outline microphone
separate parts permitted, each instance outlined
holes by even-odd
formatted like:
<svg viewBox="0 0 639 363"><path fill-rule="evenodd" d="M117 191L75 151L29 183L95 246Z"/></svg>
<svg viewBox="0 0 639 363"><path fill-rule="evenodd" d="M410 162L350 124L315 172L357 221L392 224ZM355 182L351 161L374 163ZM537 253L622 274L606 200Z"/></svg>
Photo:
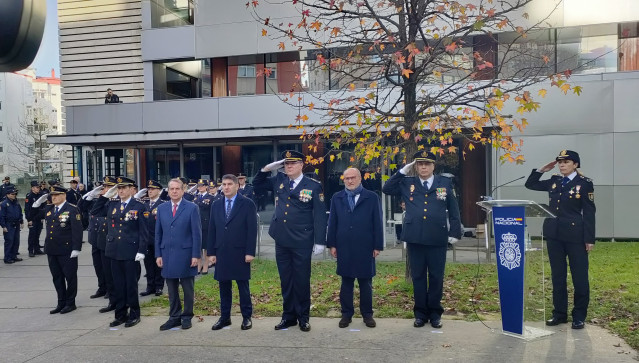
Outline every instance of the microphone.
<svg viewBox="0 0 639 363"><path fill-rule="evenodd" d="M502 184L495 187L491 190L490 195L486 196L482 196L482 200L489 201L489 200L493 200L493 193L499 188L506 185L510 184L514 182L522 179L526 177L525 176L521 176L521 177L514 179Z"/></svg>

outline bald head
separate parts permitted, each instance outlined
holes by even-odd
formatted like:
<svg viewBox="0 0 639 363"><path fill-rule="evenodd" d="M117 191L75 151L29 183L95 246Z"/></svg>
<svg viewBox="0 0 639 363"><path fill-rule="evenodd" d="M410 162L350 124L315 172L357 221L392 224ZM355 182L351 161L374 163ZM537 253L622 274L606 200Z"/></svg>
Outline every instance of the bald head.
<svg viewBox="0 0 639 363"><path fill-rule="evenodd" d="M357 188L361 185L361 173L358 169L354 168L349 168L344 171L343 176L344 182L346 189L351 190L353 190Z"/></svg>

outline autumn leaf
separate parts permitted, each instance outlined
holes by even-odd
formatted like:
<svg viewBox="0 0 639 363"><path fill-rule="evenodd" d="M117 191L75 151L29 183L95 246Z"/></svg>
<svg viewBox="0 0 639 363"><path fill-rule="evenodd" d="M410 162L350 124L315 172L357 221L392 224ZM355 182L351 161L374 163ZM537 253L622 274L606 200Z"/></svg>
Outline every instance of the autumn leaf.
<svg viewBox="0 0 639 363"><path fill-rule="evenodd" d="M278 45L278 48L282 50L286 49L285 48L285 44L282 42L281 41Z"/></svg>
<svg viewBox="0 0 639 363"><path fill-rule="evenodd" d="M452 42L452 43L446 46L445 48L446 52L451 53L452 53L456 50L457 46L455 42Z"/></svg>
<svg viewBox="0 0 639 363"><path fill-rule="evenodd" d="M543 89L541 89L537 92L539 93L537 94L543 98L545 98L546 94L547 94L547 90Z"/></svg>
<svg viewBox="0 0 639 363"><path fill-rule="evenodd" d="M266 29L262 29L262 36L266 36L267 34L267 30Z"/></svg>
<svg viewBox="0 0 639 363"><path fill-rule="evenodd" d="M408 69L403 69L402 72L402 76L406 78L410 78L410 74L415 73L412 70Z"/></svg>
<svg viewBox="0 0 639 363"><path fill-rule="evenodd" d="M582 90L583 90L581 86L575 86L573 89L573 93L578 94L576 95L581 95Z"/></svg>
<svg viewBox="0 0 639 363"><path fill-rule="evenodd" d="M364 97L360 97L362 98L359 98L358 103L362 105L366 103L366 99Z"/></svg>
<svg viewBox="0 0 639 363"><path fill-rule="evenodd" d="M314 102L313 104L312 102L308 105L309 111L312 110L313 110L314 106Z"/></svg>

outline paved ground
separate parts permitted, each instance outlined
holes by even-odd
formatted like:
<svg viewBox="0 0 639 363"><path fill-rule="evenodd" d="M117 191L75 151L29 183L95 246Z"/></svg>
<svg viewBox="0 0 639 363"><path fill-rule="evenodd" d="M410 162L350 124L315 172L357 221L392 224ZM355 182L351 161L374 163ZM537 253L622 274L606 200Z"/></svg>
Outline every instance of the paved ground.
<svg viewBox="0 0 639 363"><path fill-rule="evenodd" d="M209 330L218 317L204 317L203 322L194 322L193 329L159 332L159 327L167 318L143 316L141 324L131 328L108 328L113 314L101 314L97 311L107 300L87 298L96 290L96 281L91 263L90 246L83 244L79 270L78 310L66 315L51 315L47 312L55 306L56 298L45 256L26 258L26 233L23 233L22 254L25 261L11 265L0 264L0 362L102 362L243 361L307 361L420 362L429 359L465 362L636 362L638 355L621 340L603 329L588 325L583 331L573 331L566 325L552 328L554 335L529 342L501 334L499 321L469 323L445 319L441 330L412 328L412 320L394 319L378 319L378 328L366 328L359 319L346 329L338 329L336 319L311 318L312 331L305 334L295 327L285 331L273 331L278 318L255 319L253 330L240 331L240 317L233 317L233 325L218 332ZM477 251L459 251L458 259L469 262L478 261ZM381 258L391 260L401 259L401 248L386 250ZM272 257L270 242L265 238L262 253L264 258ZM483 264L486 256L482 251L479 258Z"/></svg>

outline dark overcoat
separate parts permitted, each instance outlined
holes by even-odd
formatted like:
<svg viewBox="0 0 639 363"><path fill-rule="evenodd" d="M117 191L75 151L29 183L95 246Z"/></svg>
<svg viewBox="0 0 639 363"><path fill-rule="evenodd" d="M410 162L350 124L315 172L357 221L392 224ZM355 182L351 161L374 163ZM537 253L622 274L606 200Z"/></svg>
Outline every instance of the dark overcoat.
<svg viewBox="0 0 639 363"><path fill-rule="evenodd" d="M110 258L116 260L134 260L137 253L146 254L147 226L143 214L145 210L145 205L131 197L125 208L121 211L121 201L117 199L110 200L101 195L94 204L91 214L106 217L106 221L107 235L106 240L105 255Z"/></svg>

